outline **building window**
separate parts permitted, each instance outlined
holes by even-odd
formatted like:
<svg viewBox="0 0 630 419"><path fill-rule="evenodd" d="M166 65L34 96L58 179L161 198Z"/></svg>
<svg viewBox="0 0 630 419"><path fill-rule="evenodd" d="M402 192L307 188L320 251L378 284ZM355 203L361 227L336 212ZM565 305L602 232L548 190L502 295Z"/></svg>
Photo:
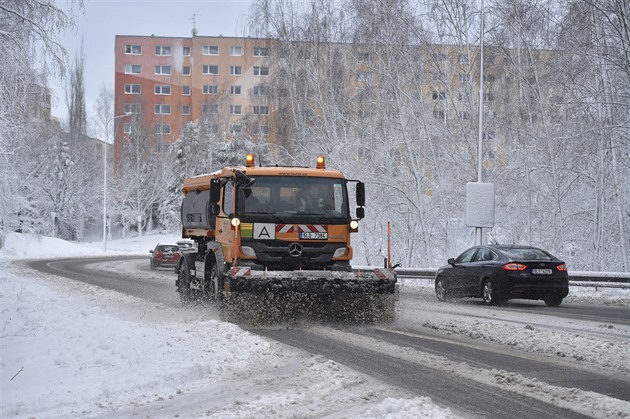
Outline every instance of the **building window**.
<svg viewBox="0 0 630 419"><path fill-rule="evenodd" d="M190 115L191 113L191 106L189 105L183 105L182 108L182 115Z"/></svg>
<svg viewBox="0 0 630 419"><path fill-rule="evenodd" d="M203 94L209 95L213 95L218 94L218 85L203 85Z"/></svg>
<svg viewBox="0 0 630 419"><path fill-rule="evenodd" d="M370 72L359 72L357 75L358 80L362 82L370 82L372 76Z"/></svg>
<svg viewBox="0 0 630 419"><path fill-rule="evenodd" d="M471 75L468 73L464 74L460 74L459 77L459 81L462 82L470 82L471 80Z"/></svg>
<svg viewBox="0 0 630 419"><path fill-rule="evenodd" d="M233 115L241 115L241 105L230 105L230 114Z"/></svg>
<svg viewBox="0 0 630 419"><path fill-rule="evenodd" d="M484 93L483 98L484 96L484 101L488 102L492 102L495 101L495 97L493 93L489 92L488 93Z"/></svg>
<svg viewBox="0 0 630 419"><path fill-rule="evenodd" d="M190 76L191 72L191 67L189 66L183 66L183 75L186 76Z"/></svg>
<svg viewBox="0 0 630 419"><path fill-rule="evenodd" d="M129 45L125 45L125 54L132 55L141 55L142 47L139 45L133 45L127 44Z"/></svg>
<svg viewBox="0 0 630 419"><path fill-rule="evenodd" d="M230 128L230 133L233 134L237 134L241 132L241 125L239 124L232 124Z"/></svg>
<svg viewBox="0 0 630 419"><path fill-rule="evenodd" d="M183 85L182 88L182 95L186 96L190 96L191 94L190 86L188 85Z"/></svg>
<svg viewBox="0 0 630 419"><path fill-rule="evenodd" d="M137 64L125 64L125 74L141 74L141 65Z"/></svg>
<svg viewBox="0 0 630 419"><path fill-rule="evenodd" d="M205 114L218 114L219 112L219 106L216 104L203 104L202 107L202 113Z"/></svg>
<svg viewBox="0 0 630 419"><path fill-rule="evenodd" d="M438 62L441 62L446 61L447 58L445 54L441 53L433 53L433 59Z"/></svg>
<svg viewBox="0 0 630 419"><path fill-rule="evenodd" d="M433 117L436 119L444 120L445 118L445 111L441 110L437 110L433 111Z"/></svg>
<svg viewBox="0 0 630 419"><path fill-rule="evenodd" d="M154 91L155 95L170 95L171 93L171 86L169 85L156 84L155 87Z"/></svg>
<svg viewBox="0 0 630 419"><path fill-rule="evenodd" d="M255 106L254 105L253 110L254 115L269 115L269 107L267 106Z"/></svg>
<svg viewBox="0 0 630 419"><path fill-rule="evenodd" d="M206 75L217 75L219 74L219 70L218 65L203 65L203 74Z"/></svg>
<svg viewBox="0 0 630 419"><path fill-rule="evenodd" d="M240 66L231 66L230 69L230 75L242 75L242 67Z"/></svg>
<svg viewBox="0 0 630 419"><path fill-rule="evenodd" d="M254 66L254 75L257 76L268 76L269 74L269 67L264 67Z"/></svg>
<svg viewBox="0 0 630 419"><path fill-rule="evenodd" d="M234 85L230 87L230 94L233 95L241 95L241 86L238 86Z"/></svg>
<svg viewBox="0 0 630 419"><path fill-rule="evenodd" d="M445 73L434 73L433 76L433 81L442 82L446 82L448 78L448 75Z"/></svg>
<svg viewBox="0 0 630 419"><path fill-rule="evenodd" d="M171 47L169 46L156 46L155 51L155 55L160 56L170 56L171 54Z"/></svg>
<svg viewBox="0 0 630 419"><path fill-rule="evenodd" d="M446 96L446 92L437 91L433 91L432 95L432 99L435 100L445 100Z"/></svg>
<svg viewBox="0 0 630 419"><path fill-rule="evenodd" d="M269 56L269 48L265 47L255 47L253 53L254 57L264 57Z"/></svg>
<svg viewBox="0 0 630 419"><path fill-rule="evenodd" d="M460 119L462 119L467 120L471 118L471 116L469 112L465 111L460 111L458 114Z"/></svg>
<svg viewBox="0 0 630 419"><path fill-rule="evenodd" d="M462 64L469 64L470 62L469 56L465 54L460 54L459 57L459 63Z"/></svg>
<svg viewBox="0 0 630 419"><path fill-rule="evenodd" d="M126 103L124 106L124 112L125 114L129 113L134 114L139 114L140 112L140 105L136 103Z"/></svg>
<svg viewBox="0 0 630 419"><path fill-rule="evenodd" d="M215 45L206 45L202 46L202 55L219 55L219 46Z"/></svg>
<svg viewBox="0 0 630 419"><path fill-rule="evenodd" d="M168 104L156 104L154 107L154 114L159 115L170 115L171 113L171 106Z"/></svg>
<svg viewBox="0 0 630 419"><path fill-rule="evenodd" d="M154 134L170 134L171 132L171 125L169 124L155 124L154 127Z"/></svg>
<svg viewBox="0 0 630 419"><path fill-rule="evenodd" d="M139 84L125 84L125 94L141 94L141 85Z"/></svg>
<svg viewBox="0 0 630 419"><path fill-rule="evenodd" d="M359 62L369 64L371 60L371 54L369 53L359 53L358 56L358 60Z"/></svg>
<svg viewBox="0 0 630 419"><path fill-rule="evenodd" d="M256 130L256 133L260 135L268 135L269 133L269 126L267 125L259 125Z"/></svg>
<svg viewBox="0 0 630 419"><path fill-rule="evenodd" d="M155 67L155 74L158 75L171 75L171 66L169 65L158 65L156 66Z"/></svg>
<svg viewBox="0 0 630 419"><path fill-rule="evenodd" d="M186 56L190 56L191 54L191 48L187 46L184 46L183 49L183 55Z"/></svg>
<svg viewBox="0 0 630 419"><path fill-rule="evenodd" d="M484 74L484 82L492 83L496 82L496 75L492 74Z"/></svg>
<svg viewBox="0 0 630 419"><path fill-rule="evenodd" d="M123 129L124 133L126 134L130 134L132 130L132 124L130 123L125 123Z"/></svg>
<svg viewBox="0 0 630 419"><path fill-rule="evenodd" d="M263 85L255 85L253 88L253 95L256 96L266 96L267 94L267 87Z"/></svg>
<svg viewBox="0 0 630 419"><path fill-rule="evenodd" d="M241 56L243 55L242 48L241 46L232 46L230 49L230 55L233 56Z"/></svg>

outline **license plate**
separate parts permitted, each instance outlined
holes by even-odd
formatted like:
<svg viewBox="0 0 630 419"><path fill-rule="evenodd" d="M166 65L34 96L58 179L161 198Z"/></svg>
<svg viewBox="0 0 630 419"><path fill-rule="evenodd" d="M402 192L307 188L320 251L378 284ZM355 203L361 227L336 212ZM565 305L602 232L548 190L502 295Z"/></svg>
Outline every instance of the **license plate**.
<svg viewBox="0 0 630 419"><path fill-rule="evenodd" d="M541 269L536 268L532 269L532 274L535 275L551 275L552 273L552 269Z"/></svg>
<svg viewBox="0 0 630 419"><path fill-rule="evenodd" d="M299 237L304 240L327 240L327 232L300 232Z"/></svg>

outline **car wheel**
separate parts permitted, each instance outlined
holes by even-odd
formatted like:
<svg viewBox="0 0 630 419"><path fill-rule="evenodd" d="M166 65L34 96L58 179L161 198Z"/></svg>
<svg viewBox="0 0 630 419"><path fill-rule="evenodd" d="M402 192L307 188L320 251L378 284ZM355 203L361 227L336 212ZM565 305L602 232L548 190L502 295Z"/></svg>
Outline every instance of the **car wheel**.
<svg viewBox="0 0 630 419"><path fill-rule="evenodd" d="M439 301L446 301L450 299L450 293L447 287L443 278L440 277L436 279L435 288L436 296Z"/></svg>
<svg viewBox="0 0 630 419"><path fill-rule="evenodd" d="M550 307L555 307L559 306L562 302L564 297L560 297L555 295L550 295L552 296L545 296L544 299L545 304Z"/></svg>
<svg viewBox="0 0 630 419"><path fill-rule="evenodd" d="M483 300L486 305L498 305L502 302L500 298L498 290L495 284L491 279L487 279L483 285L482 292Z"/></svg>
<svg viewBox="0 0 630 419"><path fill-rule="evenodd" d="M184 306L189 306L193 300L192 295L192 291L190 287L190 273L188 268L188 264L185 259L181 263L179 271L178 278L176 282L177 286L177 292L179 293L180 297L181 304Z"/></svg>
<svg viewBox="0 0 630 419"><path fill-rule="evenodd" d="M155 268L153 260L150 260L150 268L151 270L155 270Z"/></svg>

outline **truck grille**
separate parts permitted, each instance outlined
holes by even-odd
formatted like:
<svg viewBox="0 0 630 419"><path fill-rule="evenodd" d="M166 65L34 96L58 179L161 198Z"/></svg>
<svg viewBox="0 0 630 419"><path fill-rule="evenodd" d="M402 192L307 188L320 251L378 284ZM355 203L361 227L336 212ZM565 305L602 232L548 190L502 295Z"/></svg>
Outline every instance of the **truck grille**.
<svg viewBox="0 0 630 419"><path fill-rule="evenodd" d="M256 253L259 263L268 268L276 270L315 269L320 269L324 266L333 264L332 257L335 251L341 247L345 247L345 243L305 242L292 242L273 240L260 241L262 240L248 241L243 240L241 244L253 248ZM299 244L300 252L296 251L295 246L291 248L293 255L290 252L290 244ZM300 256L293 256L297 254Z"/></svg>

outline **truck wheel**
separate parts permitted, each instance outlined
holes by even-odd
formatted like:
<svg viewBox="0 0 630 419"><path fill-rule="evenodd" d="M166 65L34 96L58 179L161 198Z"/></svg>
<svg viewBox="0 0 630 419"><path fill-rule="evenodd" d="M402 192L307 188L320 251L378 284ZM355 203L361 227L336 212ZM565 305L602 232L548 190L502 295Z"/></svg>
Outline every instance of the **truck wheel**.
<svg viewBox="0 0 630 419"><path fill-rule="evenodd" d="M177 282L177 292L179 293L181 302L183 306L190 306L192 299L191 297L192 293L190 286L190 274L188 264L184 258L180 265L179 272Z"/></svg>
<svg viewBox="0 0 630 419"><path fill-rule="evenodd" d="M215 300L216 302L220 302L224 300L224 280L223 276L219 271L218 264L217 266L216 259L210 271L210 279L209 290L210 298Z"/></svg>

